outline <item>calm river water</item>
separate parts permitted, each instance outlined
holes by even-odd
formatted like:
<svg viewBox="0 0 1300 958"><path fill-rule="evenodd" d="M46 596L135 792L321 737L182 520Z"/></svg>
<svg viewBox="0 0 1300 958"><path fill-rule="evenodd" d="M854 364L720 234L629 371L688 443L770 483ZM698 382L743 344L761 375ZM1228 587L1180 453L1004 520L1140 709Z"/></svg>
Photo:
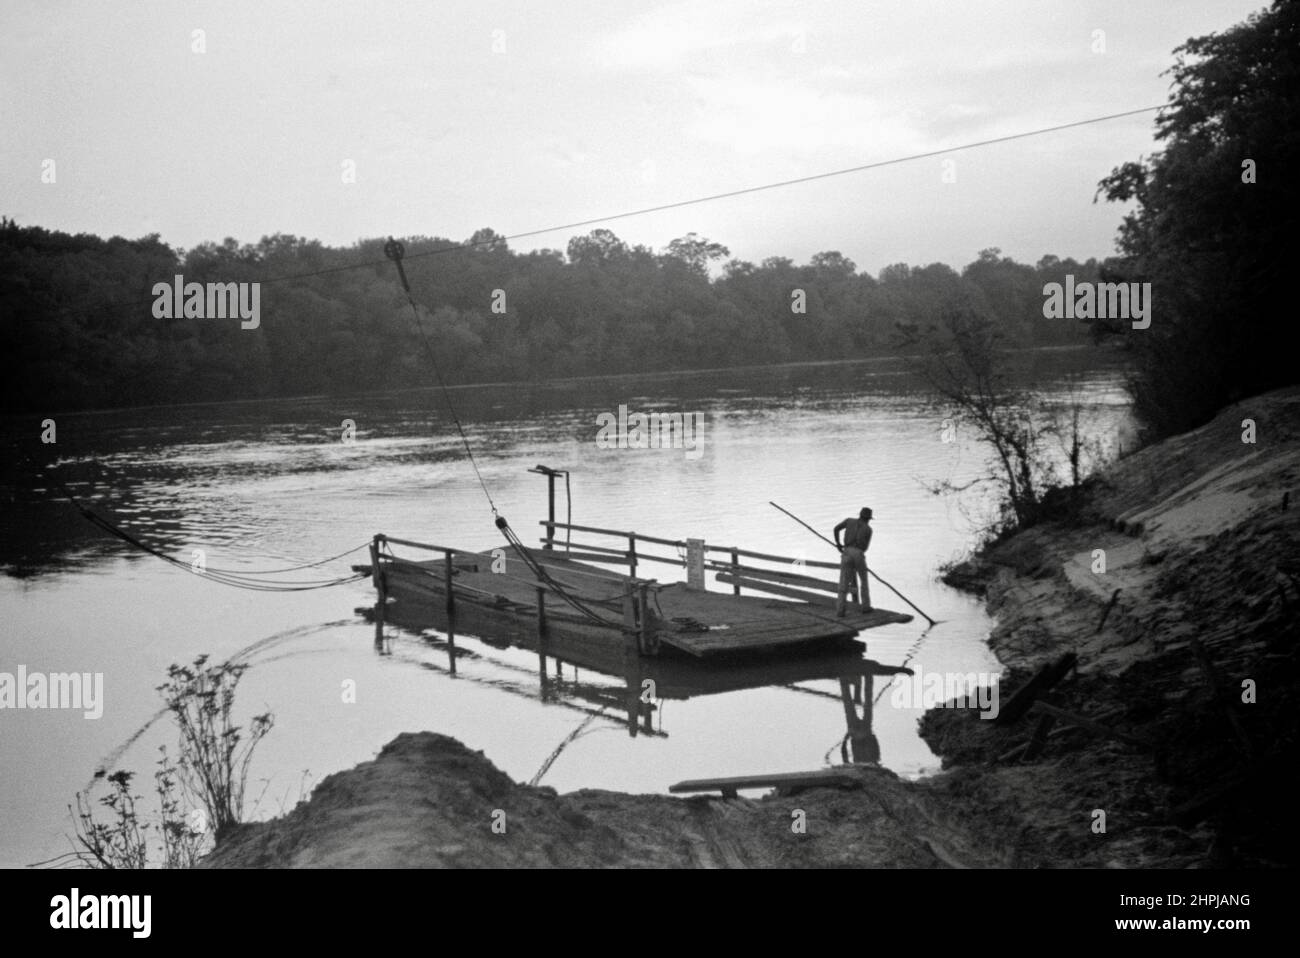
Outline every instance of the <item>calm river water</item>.
<svg viewBox="0 0 1300 958"><path fill-rule="evenodd" d="M0 710L0 866L26 865L69 850L67 806L100 767L135 770L149 810L157 747L176 738L156 691L169 663L239 655L252 665L239 688L239 715L272 710L277 723L253 762L248 794L257 818L286 812L324 776L368 759L401 731L435 730L481 750L515 780L532 780L562 741L599 709L600 690L618 691L619 678L567 671L543 701L535 654L463 638L454 677L438 636L388 628L391 654L378 655L365 611L375 600L368 580L310 593L259 593L228 588L134 551L90 525L21 458L9 457L0 491L10 504L0 521L0 672L103 672L103 717L89 721L78 711ZM876 511L872 567L942 624L925 631L924 620L864 632L871 660L931 672L997 672L984 641L991 624L980 603L938 583L935 569L970 546L981 501L937 498L925 486L978 475L988 453L961 431L945 443L942 422L901 360L453 389L452 394L496 505L522 534L545 515L545 480L525 471L538 463L573 470L573 522L821 559L834 552L767 503L773 499L825 531L866 504ZM375 533L473 548L501 546L486 499L461 448L440 393L428 390L341 400L315 398L57 415L57 443L40 444L41 415L0 420L7 447L28 449L101 513L186 562L200 549L209 566L256 571L314 561L365 543ZM658 734L632 736L615 708L598 715L555 758L540 782L563 791L588 787L659 793L679 779L814 768L840 762L846 723L838 681L827 678L665 702L652 721ZM1023 353L1021 374L1049 410L1080 399L1090 433L1111 445L1129 412L1115 358L1087 351ZM597 415L628 411L703 413L703 450L597 448ZM920 709L893 707L887 694L873 715L882 764L906 776L925 775L940 764L915 732ZM362 551L306 576L345 574ZM875 605L910 611L877 584ZM671 566L642 569L665 580L684 577ZM339 439L343 419L356 422L356 442Z"/></svg>

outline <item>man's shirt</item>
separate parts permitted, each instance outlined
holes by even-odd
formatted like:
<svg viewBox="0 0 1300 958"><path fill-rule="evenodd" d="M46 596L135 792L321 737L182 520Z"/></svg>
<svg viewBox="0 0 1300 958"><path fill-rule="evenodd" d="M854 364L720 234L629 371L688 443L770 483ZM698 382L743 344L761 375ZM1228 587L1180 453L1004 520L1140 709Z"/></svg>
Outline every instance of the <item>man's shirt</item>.
<svg viewBox="0 0 1300 958"><path fill-rule="evenodd" d="M872 530L867 521L854 518L845 519L841 525L844 529L844 537L843 544L847 547L855 547L865 552L868 548L872 537Z"/></svg>

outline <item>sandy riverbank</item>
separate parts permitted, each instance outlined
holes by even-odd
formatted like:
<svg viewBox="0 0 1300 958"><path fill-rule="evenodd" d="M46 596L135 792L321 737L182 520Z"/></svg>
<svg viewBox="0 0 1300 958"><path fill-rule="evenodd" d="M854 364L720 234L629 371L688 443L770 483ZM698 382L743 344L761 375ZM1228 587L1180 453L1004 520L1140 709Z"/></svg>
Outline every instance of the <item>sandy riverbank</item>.
<svg viewBox="0 0 1300 958"><path fill-rule="evenodd" d="M1008 670L1001 687L1003 705L1033 671L1069 651L1078 656L1077 669L1054 690L1052 702L1128 739L1057 721L1037 756L1025 760L1022 750L1041 717L1034 714L1003 728L965 709L928 712L922 730L948 771L911 784L882 769L862 768L854 785L753 799L691 799L586 791L565 794L514 783L486 758L449 738L428 732L398 736L372 761L324 779L309 800L279 820L242 827L206 860L206 867L489 866L639 866L1132 867L1264 866L1295 863L1296 836L1279 779L1296 747L1295 630L1300 596L1300 502L1282 508L1300 473L1300 390L1290 389L1243 402L1201 429L1150 447L1117 463L1088 495L1079 516L1023 532L950 574L949 582L983 592L998 621L989 642ZM1254 419L1256 443L1242 443L1243 418ZM1242 702L1246 682L1253 683L1255 703Z"/></svg>
<svg viewBox="0 0 1300 958"><path fill-rule="evenodd" d="M999 821L1021 820L1020 846L1025 857L1089 866L1266 866L1296 862L1296 832L1283 781L1296 745L1296 625L1300 611L1300 510L1290 500L1300 477L1300 390L1288 388L1227 408L1205 427L1144 449L1113 466L1090 496L1077 523L1048 523L1013 537L949 578L983 591L997 622L989 643L1012 674L1003 680L1008 689L1065 651L1078 655L1077 673L1058 688L1057 704L1147 744L1147 749L1057 723L1040 758L1021 763L1017 751L1038 721L1035 715L1007 730L983 728L966 713L932 711L923 723L923 735L955 770L944 778L946 791ZM1107 812L1104 836L1087 827L1096 809ZM1246 419L1255 421L1255 444L1242 442Z"/></svg>

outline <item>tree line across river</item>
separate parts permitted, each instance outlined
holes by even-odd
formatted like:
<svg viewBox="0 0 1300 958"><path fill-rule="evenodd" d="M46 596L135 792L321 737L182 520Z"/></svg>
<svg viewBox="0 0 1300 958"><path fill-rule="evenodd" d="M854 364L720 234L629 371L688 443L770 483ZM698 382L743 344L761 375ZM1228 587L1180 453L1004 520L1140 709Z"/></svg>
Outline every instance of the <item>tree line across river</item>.
<svg viewBox="0 0 1300 958"><path fill-rule="evenodd" d="M572 238L564 251L517 252L489 228L461 243L431 236L406 238L404 264L419 311L419 322L448 383L493 382L876 356L891 351L956 305L987 315L1016 346L1086 343L1086 324L1043 317L1044 286L1053 282L1098 280L1105 264L1046 256L1030 267L988 249L959 271L943 264L887 266L874 277L836 251L817 253L805 266L777 256L756 264L729 258L726 247L689 233L658 252L625 243L607 229ZM244 246L233 240L174 250L155 235L133 240L61 233L0 219L0 362L7 411L39 411L349 392L431 385L436 381L393 265L384 258L384 239L362 240L344 249L281 233ZM255 325L235 318L168 318L150 291L178 276L186 283L260 283L260 320Z"/></svg>

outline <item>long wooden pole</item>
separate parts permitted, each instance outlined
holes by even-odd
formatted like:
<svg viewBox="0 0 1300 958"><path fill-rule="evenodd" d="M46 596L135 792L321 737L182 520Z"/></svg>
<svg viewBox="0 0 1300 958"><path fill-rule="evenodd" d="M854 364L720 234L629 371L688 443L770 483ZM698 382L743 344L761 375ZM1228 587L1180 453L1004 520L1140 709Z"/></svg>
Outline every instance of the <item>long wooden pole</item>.
<svg viewBox="0 0 1300 958"><path fill-rule="evenodd" d="M929 622L931 626L938 623L912 602L897 589L878 575L868 565L868 573L894 593ZM836 546L836 544L814 528L795 515L774 502L770 501L768 503L796 521L828 544L838 548L842 551L842 547Z"/></svg>

